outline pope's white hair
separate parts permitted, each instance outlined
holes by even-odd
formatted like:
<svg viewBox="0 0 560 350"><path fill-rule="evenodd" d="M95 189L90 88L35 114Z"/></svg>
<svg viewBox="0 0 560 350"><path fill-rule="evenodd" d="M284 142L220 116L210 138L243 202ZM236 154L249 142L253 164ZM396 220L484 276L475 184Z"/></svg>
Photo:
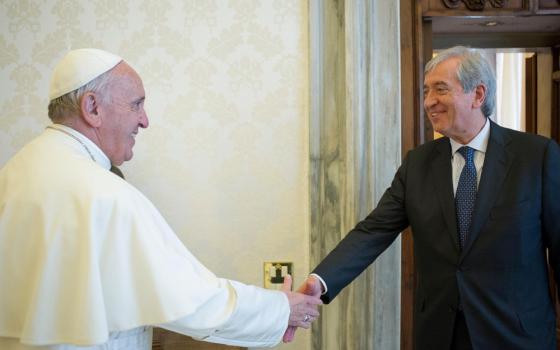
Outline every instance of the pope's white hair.
<svg viewBox="0 0 560 350"><path fill-rule="evenodd" d="M111 74L112 69L97 77L88 83L77 89L67 93L50 101L48 107L48 116L53 122L58 123L68 118L79 115L80 111L80 102L85 93L90 92L98 93L97 94L102 102L106 101L108 97L107 90L108 87L113 80L113 74Z"/></svg>

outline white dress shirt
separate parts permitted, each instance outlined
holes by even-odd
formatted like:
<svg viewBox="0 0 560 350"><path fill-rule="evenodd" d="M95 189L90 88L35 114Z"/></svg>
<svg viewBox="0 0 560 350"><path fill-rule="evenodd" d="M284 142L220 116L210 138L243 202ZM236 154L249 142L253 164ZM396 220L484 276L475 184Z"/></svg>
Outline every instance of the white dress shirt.
<svg viewBox="0 0 560 350"><path fill-rule="evenodd" d="M482 170L490 134L490 123L487 119L483 128L468 144L464 145L450 138L451 151L452 157L452 169L453 191L455 195L461 173L466 161L463 156L457 153L458 149L464 146L468 146L474 149L474 161L477 177L477 189L480 182Z"/></svg>

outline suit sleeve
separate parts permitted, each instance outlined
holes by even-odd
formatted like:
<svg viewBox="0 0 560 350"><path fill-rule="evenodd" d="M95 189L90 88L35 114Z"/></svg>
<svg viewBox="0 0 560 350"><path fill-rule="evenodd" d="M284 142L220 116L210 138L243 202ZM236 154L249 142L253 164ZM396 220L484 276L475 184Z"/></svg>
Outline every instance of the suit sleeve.
<svg viewBox="0 0 560 350"><path fill-rule="evenodd" d="M384 250L388 248L402 230L406 228L409 224L405 208L405 189L407 162L406 158L396 174L389 188L385 191L376 208L363 220L356 225L345 237L323 260L312 272L318 275L325 281L327 292L321 296L324 303L328 303L334 299L343 288L351 282L377 258Z"/></svg>
<svg viewBox="0 0 560 350"><path fill-rule="evenodd" d="M560 286L560 201L558 197L560 193L560 148L556 142L550 140L547 148L543 165L543 188L542 219L543 231L545 243L548 249L548 254L550 265L554 272L554 277L558 286Z"/></svg>

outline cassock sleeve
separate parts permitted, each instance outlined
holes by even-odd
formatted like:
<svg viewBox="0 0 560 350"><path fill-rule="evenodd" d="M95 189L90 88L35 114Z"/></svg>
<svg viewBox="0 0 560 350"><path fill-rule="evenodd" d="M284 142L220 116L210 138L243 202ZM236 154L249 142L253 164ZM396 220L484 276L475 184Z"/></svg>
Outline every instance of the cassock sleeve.
<svg viewBox="0 0 560 350"><path fill-rule="evenodd" d="M247 285L235 281L219 278L206 268L180 241L153 205L139 192L128 194L127 198L136 198L132 201L116 202L119 208L110 214L109 229L99 231L112 232L105 239L105 248L107 252L102 263L107 267L103 274L105 281L104 285L111 286L106 294L105 303L112 305L112 317L119 328L127 328L132 324L151 324L206 341L231 345L251 347L275 346L279 343L287 327L290 309L288 299L284 293ZM126 315L122 320L117 314ZM102 208L110 207L104 204Z"/></svg>
<svg viewBox="0 0 560 350"><path fill-rule="evenodd" d="M288 299L283 293L246 285L236 281L221 279L220 284L223 288L221 293L215 295L202 306L195 313L172 322L159 325L160 327L201 340L217 343L248 347L271 347L277 345L285 330L289 316Z"/></svg>

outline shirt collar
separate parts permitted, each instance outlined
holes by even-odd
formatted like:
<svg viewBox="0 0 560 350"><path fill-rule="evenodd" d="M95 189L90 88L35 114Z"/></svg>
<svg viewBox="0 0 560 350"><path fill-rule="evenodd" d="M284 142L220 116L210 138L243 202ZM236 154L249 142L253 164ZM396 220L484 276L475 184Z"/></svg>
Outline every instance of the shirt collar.
<svg viewBox="0 0 560 350"><path fill-rule="evenodd" d="M50 126L55 129L58 129L71 135L77 138L82 144L91 154L95 161L104 168L108 170L111 168L111 163L109 159L105 154L95 143L85 136L79 132L74 129L64 125L55 123Z"/></svg>
<svg viewBox="0 0 560 350"><path fill-rule="evenodd" d="M452 151L453 156L459 148L463 146L468 146L480 152L485 153L486 151L490 134L490 123L487 117L486 121L484 126L478 134L466 145L464 145L450 138L451 149Z"/></svg>

